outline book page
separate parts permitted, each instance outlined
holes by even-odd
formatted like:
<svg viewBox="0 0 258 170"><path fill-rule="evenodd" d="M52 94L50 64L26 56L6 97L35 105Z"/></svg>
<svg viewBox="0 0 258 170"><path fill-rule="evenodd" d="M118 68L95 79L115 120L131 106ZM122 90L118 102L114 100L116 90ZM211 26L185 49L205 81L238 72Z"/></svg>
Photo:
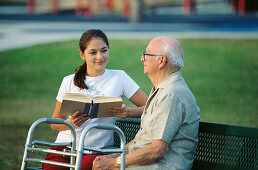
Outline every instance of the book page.
<svg viewBox="0 0 258 170"><path fill-rule="evenodd" d="M108 102L99 104L97 118L106 117L112 117L112 115L108 114L107 111L108 109L112 109L114 107L121 107L122 105L122 101L118 101L116 102Z"/></svg>
<svg viewBox="0 0 258 170"><path fill-rule="evenodd" d="M112 97L100 96L96 96L98 97L94 97L93 100L94 103L99 103L114 102L122 102L122 98L118 97Z"/></svg>
<svg viewBox="0 0 258 170"><path fill-rule="evenodd" d="M89 96L85 94L77 93L66 93L63 99L64 100L70 100L74 101L91 103L92 98Z"/></svg>
<svg viewBox="0 0 258 170"><path fill-rule="evenodd" d="M84 102L80 102L68 100L63 100L62 105L60 110L60 114L62 115L66 115L67 116L79 110L82 114L84 112L85 104Z"/></svg>
<svg viewBox="0 0 258 170"><path fill-rule="evenodd" d="M92 99L91 97L85 94L75 93L66 93L63 99L63 100L60 112L61 115L68 115L78 110L82 113L85 113L90 114L91 118L95 118L108 117L113 115L107 114L107 110L112 108L115 107L121 107L122 105L122 98L118 97L112 97L98 96ZM90 109L92 105L93 104L92 110Z"/></svg>

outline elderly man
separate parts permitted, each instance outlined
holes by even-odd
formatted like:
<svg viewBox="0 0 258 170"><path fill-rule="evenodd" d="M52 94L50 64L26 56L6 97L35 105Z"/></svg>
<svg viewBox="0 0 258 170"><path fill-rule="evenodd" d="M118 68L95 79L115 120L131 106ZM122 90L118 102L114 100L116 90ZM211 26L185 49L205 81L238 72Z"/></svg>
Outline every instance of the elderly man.
<svg viewBox="0 0 258 170"><path fill-rule="evenodd" d="M126 147L127 151L126 156L126 167L129 169L144 169L148 170L155 169L175 169L186 170L191 169L193 163L196 146L198 140L199 114L199 110L194 97L181 75L180 70L183 66L183 51L178 41L168 37L156 37L148 45L145 52L143 52L141 59L144 65L144 73L148 75L154 87L151 92L141 118L141 126L139 131L134 138ZM118 169L121 161L119 154L110 154L112 155L101 156L96 158L93 164L94 169Z"/></svg>

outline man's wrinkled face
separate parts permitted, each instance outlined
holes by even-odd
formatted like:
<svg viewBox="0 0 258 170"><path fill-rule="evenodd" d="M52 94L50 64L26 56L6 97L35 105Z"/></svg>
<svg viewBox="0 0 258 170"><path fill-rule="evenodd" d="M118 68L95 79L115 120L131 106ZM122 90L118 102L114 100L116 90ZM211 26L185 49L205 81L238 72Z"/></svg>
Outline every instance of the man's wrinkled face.
<svg viewBox="0 0 258 170"><path fill-rule="evenodd" d="M148 45L145 52L145 57L144 54L142 55L141 60L143 62L144 66L144 74L150 75L156 73L158 69L158 60L161 55L160 50L161 42L157 39L153 39Z"/></svg>

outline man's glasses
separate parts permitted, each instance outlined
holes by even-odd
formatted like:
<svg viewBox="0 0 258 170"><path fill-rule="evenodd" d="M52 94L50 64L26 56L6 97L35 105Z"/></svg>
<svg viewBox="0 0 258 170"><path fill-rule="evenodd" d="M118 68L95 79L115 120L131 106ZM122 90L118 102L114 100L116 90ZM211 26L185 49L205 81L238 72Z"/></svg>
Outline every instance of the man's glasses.
<svg viewBox="0 0 258 170"><path fill-rule="evenodd" d="M147 53L143 51L142 54L143 59L145 62L146 58L145 56L161 56L163 55L150 54Z"/></svg>

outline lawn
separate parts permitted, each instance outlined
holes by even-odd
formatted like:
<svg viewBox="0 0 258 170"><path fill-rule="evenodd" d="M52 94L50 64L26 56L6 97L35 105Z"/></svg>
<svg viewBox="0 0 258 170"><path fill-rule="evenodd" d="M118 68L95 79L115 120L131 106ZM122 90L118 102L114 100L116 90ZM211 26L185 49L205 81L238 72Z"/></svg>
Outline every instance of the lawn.
<svg viewBox="0 0 258 170"><path fill-rule="evenodd" d="M27 132L30 125L36 120L43 117L51 117L55 105L57 92L63 77L73 73L75 68L82 63L78 53L77 41L54 43L39 45L28 48L11 50L0 52L0 93L0 118L1 122L0 129L0 169L19 169L21 164ZM184 51L185 68L182 69L182 74L196 98L198 104L201 110L200 114L201 121L222 123L243 126L258 127L258 102L257 98L258 86L258 56L257 52L258 40L253 40L191 39L183 39L178 41L180 41ZM143 66L140 60L141 53L146 47L148 40L110 40L110 60L107 67L114 69L123 69L136 81L147 95L152 87L152 85L147 76L143 74ZM37 135L38 138L54 140L56 132L49 130L49 126L41 126ZM129 105L128 101L124 102Z"/></svg>

